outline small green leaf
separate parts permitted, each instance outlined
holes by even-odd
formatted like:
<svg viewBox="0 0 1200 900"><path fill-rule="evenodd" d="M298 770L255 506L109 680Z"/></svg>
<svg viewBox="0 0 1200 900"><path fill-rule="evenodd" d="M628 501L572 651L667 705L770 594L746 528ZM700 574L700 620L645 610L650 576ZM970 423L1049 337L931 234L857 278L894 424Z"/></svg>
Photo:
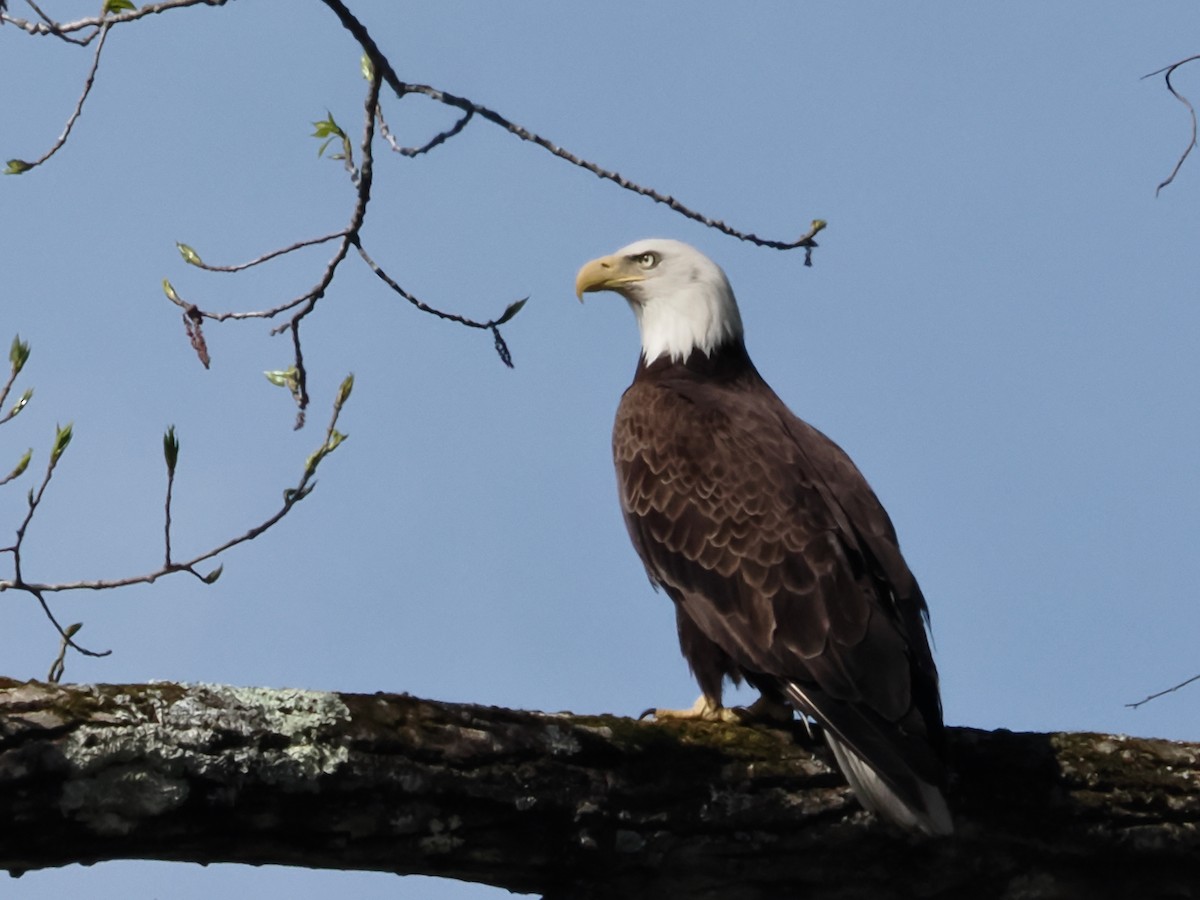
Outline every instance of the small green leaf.
<svg viewBox="0 0 1200 900"><path fill-rule="evenodd" d="M216 582L220 577L223 571L223 564L222 564L205 576L203 576L202 581L206 584L210 585Z"/></svg>
<svg viewBox="0 0 1200 900"><path fill-rule="evenodd" d="M315 130L312 136L319 138L324 138L332 136L345 136L343 131L333 118L331 113L327 111L327 118L323 120L313 122Z"/></svg>
<svg viewBox="0 0 1200 900"><path fill-rule="evenodd" d="M360 59L360 68L363 78L369 82L373 80L374 76L374 66L367 54L365 52Z"/></svg>
<svg viewBox="0 0 1200 900"><path fill-rule="evenodd" d="M9 360L10 358L11 371L14 376L20 372L24 366L30 354L30 344L21 340L18 333L14 338L11 345Z"/></svg>
<svg viewBox="0 0 1200 900"><path fill-rule="evenodd" d="M325 451L327 453L332 452L349 436L334 429L331 432L326 444Z"/></svg>
<svg viewBox="0 0 1200 900"><path fill-rule="evenodd" d="M24 409L31 399L34 393L34 388L27 388L22 395L10 410L7 416L10 419L14 417Z"/></svg>
<svg viewBox="0 0 1200 900"><path fill-rule="evenodd" d="M123 10L131 10L135 9L135 4L129 0L106 0L103 10L104 13L117 13Z"/></svg>
<svg viewBox="0 0 1200 900"><path fill-rule="evenodd" d="M32 458L33 451L31 447L25 452L9 475L3 481L5 482L12 481L25 472Z"/></svg>
<svg viewBox="0 0 1200 900"><path fill-rule="evenodd" d="M203 266L202 260L193 248L186 244L176 242L177 248L186 263L196 266Z"/></svg>
<svg viewBox="0 0 1200 900"><path fill-rule="evenodd" d="M6 162L5 174L15 175L23 173L33 168L34 164L18 159L11 159Z"/></svg>
<svg viewBox="0 0 1200 900"><path fill-rule="evenodd" d="M500 318L495 321L495 325L501 325L506 323L512 319L516 314L520 312L523 307L527 302L529 298L527 297L509 304Z"/></svg>
<svg viewBox="0 0 1200 900"><path fill-rule="evenodd" d="M51 465L55 464L67 447L72 439L73 425L69 422L67 426L56 426L56 434L54 444L51 451Z"/></svg>
<svg viewBox="0 0 1200 900"><path fill-rule="evenodd" d="M345 159L350 147L348 137L333 118L331 113L327 113L327 119L313 122L315 130L312 136L323 140L318 150L318 156L323 156L331 143L336 140L341 140L342 153L332 155L332 159Z"/></svg>
<svg viewBox="0 0 1200 900"><path fill-rule="evenodd" d="M28 404L32 397L34 392L33 388L27 388L22 394L15 404L11 407L4 419L9 420L13 418L21 412Z"/></svg>
<svg viewBox="0 0 1200 900"><path fill-rule="evenodd" d="M826 228L828 224L826 220L818 219L812 221L810 233L813 236Z"/></svg>
<svg viewBox="0 0 1200 900"><path fill-rule="evenodd" d="M335 407L340 410L343 405L350 398L354 383L354 376L351 372L342 382L335 400Z"/></svg>
<svg viewBox="0 0 1200 900"><path fill-rule="evenodd" d="M182 302L169 280L164 277L162 284L163 290L168 299L177 304Z"/></svg>
<svg viewBox="0 0 1200 900"><path fill-rule="evenodd" d="M179 442L175 432L175 426L171 425L164 434L163 441L164 456L169 475L173 476L175 471L178 458L179 448Z"/></svg>
<svg viewBox="0 0 1200 900"><path fill-rule="evenodd" d="M71 639L83 628L83 623L74 623L66 627L63 632L66 638Z"/></svg>
<svg viewBox="0 0 1200 900"><path fill-rule="evenodd" d="M264 375L271 384L282 387L286 387L293 391L297 386L297 379L298 373L296 367L292 366L285 370L264 371Z"/></svg>

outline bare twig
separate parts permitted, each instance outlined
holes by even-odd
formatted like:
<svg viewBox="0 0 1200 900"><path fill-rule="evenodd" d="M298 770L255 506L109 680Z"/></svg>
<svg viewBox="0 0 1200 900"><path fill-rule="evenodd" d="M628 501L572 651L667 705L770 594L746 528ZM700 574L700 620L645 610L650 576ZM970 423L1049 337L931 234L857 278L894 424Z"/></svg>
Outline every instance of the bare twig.
<svg viewBox="0 0 1200 900"><path fill-rule="evenodd" d="M485 106L428 85L402 82L363 24L357 20L341 0L322 0L361 46L373 65L396 95L401 98L409 94L421 94L444 104L478 116L576 166L614 183L624 189L664 204L677 213L729 236L761 246L781 250L814 247L813 237L820 228L810 231L795 241L782 241L762 238L755 234L738 230L717 219L705 215L683 204L673 197L628 179L613 170L606 169L579 156ZM465 115L459 124L464 128L468 120Z"/></svg>
<svg viewBox="0 0 1200 900"><path fill-rule="evenodd" d="M393 151L410 158L418 156L430 151L462 131L474 116L474 110L467 110L456 122L452 127L439 133L423 145L416 147L405 147L400 145L388 127L383 115L382 108L377 111L380 133L388 143Z"/></svg>
<svg viewBox="0 0 1200 900"><path fill-rule="evenodd" d="M294 251L344 237L348 234L348 229L343 229L315 238L299 241L287 246L273 250L247 262L228 266L216 265L206 263L187 245L176 243L186 262L200 269L212 272L235 273L243 271Z"/></svg>
<svg viewBox="0 0 1200 900"><path fill-rule="evenodd" d="M53 684L59 683L65 671L65 659L67 651L73 646L73 637L82 627L82 623L74 623L61 631L60 646L58 653L49 670L47 681ZM82 654L98 656L108 655L111 651L100 654L94 654L81 648L77 648Z"/></svg>
<svg viewBox="0 0 1200 900"><path fill-rule="evenodd" d="M359 243L355 245L359 255L373 272L391 289L421 311L470 328L489 330L493 335L497 352L504 363L511 369L513 364L506 343L500 334L498 326L510 320L520 309L528 298L511 303L500 317L484 322L471 319L458 314L446 312L431 306L405 289L383 270Z"/></svg>
<svg viewBox="0 0 1200 900"><path fill-rule="evenodd" d="M38 601L44 614L58 633L62 644L69 647L84 656L95 658L101 658L112 654L112 650L95 651L82 646L74 640L74 635L78 632L79 628L73 625L65 628L57 620L40 590L28 590Z"/></svg>
<svg viewBox="0 0 1200 900"><path fill-rule="evenodd" d="M436 309L402 290L363 252L360 234L370 196L373 164L372 147L376 121L383 137L396 152L411 157L427 153L463 131L477 116L567 162L627 190L663 204L679 214L735 238L773 249L805 249L805 265L810 265L816 235L826 223L815 220L809 230L793 241L769 239L737 229L683 204L670 195L638 183L567 150L491 108L429 85L403 82L367 30L341 0L322 0L364 50L364 73L371 85L367 99L367 114L361 146L361 166L355 167L351 144L332 116L317 124L317 136L331 140L340 139L342 148L337 157L342 160L356 188L356 203L348 227L322 237L294 243L237 266L206 265L188 245L177 245L186 262L208 271L238 272L307 246L334 240L339 244L316 284L301 294L267 309L214 312L181 297L169 283L163 283L168 297L183 309L188 337L203 363L208 364L208 352L202 329L202 320L271 319L288 312L288 321L273 328L272 334L291 333L294 350L295 389L298 408L297 425L302 424L308 400L307 379L300 338L300 325L324 295L352 244L377 274L418 309L467 326L491 331L500 360L511 367L511 355L498 327L502 321L479 322ZM386 83L398 99L413 93L461 111L455 123L420 146L401 147L389 130L379 100L381 83ZM153 14L199 4L221 5L225 0L172 0L115 14L63 24L55 23L34 7L44 21L35 24L4 15L4 19L33 34L67 35L94 31L77 42L86 43L109 28ZM511 317L515 308L511 304L503 321Z"/></svg>
<svg viewBox="0 0 1200 900"><path fill-rule="evenodd" d="M65 145L76 122L82 114L84 104L90 94L94 84L106 38L110 26L106 20L99 28L99 40L96 46L92 62L86 77L82 91L71 114L70 115L62 132L50 148L40 157L33 161L14 159L8 161L6 171L10 174L21 174L41 165L50 159Z"/></svg>
<svg viewBox="0 0 1200 900"><path fill-rule="evenodd" d="M307 390L307 375L300 338L300 323L312 311L332 281L337 267L345 257L351 245L357 245L370 200L373 183L373 152L375 112L378 106L381 83L378 75L373 72L364 104L364 124L360 147L362 160L360 166L354 167L348 148L346 154L346 165L356 189L356 202L351 218L333 259L327 267L320 282L286 325L274 328L273 335L289 329L293 339L296 392L298 408L295 429L303 428L309 397Z"/></svg>
<svg viewBox="0 0 1200 900"><path fill-rule="evenodd" d="M1191 133L1189 142L1180 156L1168 177L1156 187L1156 196L1165 187L1171 184L1175 178L1190 154L1197 144L1197 117L1195 109L1190 101L1176 90L1172 82L1172 77L1176 70L1182 66L1200 59L1200 55L1196 55L1180 60L1170 65L1143 76L1143 80L1163 73L1168 91L1188 110L1191 122Z"/></svg>
<svg viewBox="0 0 1200 900"><path fill-rule="evenodd" d="M64 629L53 614L38 585L25 585L22 572L22 550L28 529L49 485L58 464L72 438L72 427L69 423L66 427L58 427L43 479L39 487L29 491L27 502L27 512L16 530L16 542L8 548L0 548L0 553L10 553L12 557L14 577L10 582L0 581L0 591L13 587L24 590L36 598L47 618L59 634L62 641L84 655L96 657L108 655L111 651L92 651L75 643L72 636L78 629Z"/></svg>
<svg viewBox="0 0 1200 900"><path fill-rule="evenodd" d="M12 589L33 595L61 639L60 653L50 670L50 680L61 678L67 647L87 656L98 657L108 655L111 651L94 651L78 644L73 638L81 626L77 624L64 628L53 613L45 595L49 593L73 590L98 590L152 582L165 575L186 571L207 584L215 582L222 572L221 566L205 574L198 571L198 566L240 544L254 539L283 519L297 503L311 492L318 464L346 438L335 426L352 389L353 379L350 375L343 382L335 398L332 415L321 444L306 460L303 472L295 486L284 491L284 503L276 512L245 532L184 562L174 562L171 537L173 489L179 446L173 425L164 433L163 446L168 477L166 486L163 564L155 571L127 578L52 584L29 581L25 577L22 554L29 529L72 437L72 425L58 427L43 477L39 485L29 491L26 512L16 530L14 544L0 548L0 553L12 556L12 578L0 581L0 593ZM14 343L13 369L18 372L28 355L28 346L16 339ZM21 473L28 462L28 452L12 475L6 481Z"/></svg>
<svg viewBox="0 0 1200 900"><path fill-rule="evenodd" d="M40 8L33 0L26 0L27 4L50 30L49 33L53 34L67 42L76 44L84 47L90 40L94 36L95 32L86 40L80 38L76 38L57 30L57 23L43 11Z"/></svg>
<svg viewBox="0 0 1200 900"><path fill-rule="evenodd" d="M164 0L164 2L147 4L138 8L117 13L85 18L67 23L55 22L32 3L29 4L41 18L42 22L32 22L5 14L0 15L0 21L11 24L35 36L52 36L81 45L88 45L105 25L117 25L135 21L147 16L198 5L223 6L227 0ZM83 38L73 38L69 36L79 31L90 32Z"/></svg>
<svg viewBox="0 0 1200 900"><path fill-rule="evenodd" d="M285 490L283 503L275 512L244 532L182 562L168 562L151 572L122 578L84 580L60 583L40 583L25 580L19 568L20 551L29 522L49 478L48 473L41 488L31 500L31 508L20 528L16 545L0 550L14 554L14 578L0 581L0 592L12 589L32 593L45 603L41 594L83 590L101 590L155 582L162 577L184 571L207 583L214 583L221 569L204 574L197 570L200 565L243 543L253 540L283 519L315 487L315 476L319 463L346 438L335 428L353 384L352 376L344 380L335 399L331 418L320 445L308 458L300 478L294 486Z"/></svg>
<svg viewBox="0 0 1200 900"><path fill-rule="evenodd" d="M177 244L185 261L201 268L219 271L238 271L306 246L337 240L339 244L315 285L297 297L269 309L237 312L214 312L202 309L199 305L183 298L170 282L164 282L164 291L169 299L184 310L188 336L195 348L203 318L219 322L231 319L271 319L285 312L293 313L288 320L272 329L272 334L290 333L292 337L295 371L293 389L298 408L295 428L303 427L309 399L307 388L307 371L304 363L300 333L301 322L316 306L332 283L338 267L345 258L351 245L356 243L365 218L370 199L373 180L373 151L375 111L378 106L380 83L378 77L373 77L364 102L365 122L360 146L361 162L357 167L346 153L346 165L356 189L356 199L349 223L345 228L319 238L300 242L266 254L239 267L212 267L205 265L190 246ZM196 348L203 361L207 359L207 346Z"/></svg>
<svg viewBox="0 0 1200 900"><path fill-rule="evenodd" d="M1200 673L1187 679L1171 687L1151 694L1136 702L1124 704L1126 707L1135 709L1151 701L1179 690L1200 679Z"/></svg>
<svg viewBox="0 0 1200 900"><path fill-rule="evenodd" d="M41 484L35 489L31 489L28 495L26 513L16 531L16 542L9 547L0 548L0 553L11 553L13 558L14 574L14 583L19 583L23 580L21 566L21 550L27 531L51 481L59 461L71 439L73 430L69 423L66 427L57 427L55 439ZM6 582L0 581L0 591L7 586Z"/></svg>
<svg viewBox="0 0 1200 900"><path fill-rule="evenodd" d="M304 427L309 399L307 391L307 370L304 362L302 346L300 338L300 322L302 313L294 317L288 326L292 336L294 360L295 382L294 393L298 409L293 430L299 430Z"/></svg>

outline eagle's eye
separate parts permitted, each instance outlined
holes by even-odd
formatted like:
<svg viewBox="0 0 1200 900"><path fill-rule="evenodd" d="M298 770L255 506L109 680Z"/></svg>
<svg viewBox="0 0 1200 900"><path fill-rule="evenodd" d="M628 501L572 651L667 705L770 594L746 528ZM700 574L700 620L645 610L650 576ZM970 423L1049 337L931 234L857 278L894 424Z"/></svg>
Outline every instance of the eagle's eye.
<svg viewBox="0 0 1200 900"><path fill-rule="evenodd" d="M637 255L633 257L634 263L641 268L647 270L654 268L660 261L660 257L658 253L648 251Z"/></svg>

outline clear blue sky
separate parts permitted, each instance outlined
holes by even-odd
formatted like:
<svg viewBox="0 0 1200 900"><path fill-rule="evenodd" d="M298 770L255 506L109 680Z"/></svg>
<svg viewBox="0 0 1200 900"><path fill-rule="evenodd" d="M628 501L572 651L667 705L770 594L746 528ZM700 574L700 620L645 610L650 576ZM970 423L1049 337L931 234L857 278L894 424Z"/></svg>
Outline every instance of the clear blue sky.
<svg viewBox="0 0 1200 900"><path fill-rule="evenodd" d="M988 728L1115 731L1196 740L1197 688L1131 712L1122 705L1199 671L1196 548L1200 530L1200 251L1200 157L1155 198L1190 133L1184 108L1144 74L1200 50L1200 6L1098 2L974 4L352 2L404 78L469 96L589 158L746 230L791 239L819 217L831 222L810 270L799 255L759 249L706 230L480 122L429 156L410 161L381 150L365 245L404 285L436 305L485 319L526 294L531 301L506 331L517 368L500 365L488 337L413 312L351 260L305 329L314 405L309 428L294 435L289 397L260 374L288 365L289 346L259 322L207 326L213 370L199 367L160 280L212 309L256 309L301 293L325 265L326 247L243 276L205 274L181 263L173 242L187 241L209 262L235 262L345 225L353 194L338 163L317 158L311 123L329 111L351 131L360 125L359 51L319 2L239 2L163 15L113 32L93 95L69 145L41 171L0 179L0 344L18 332L34 346L23 384L37 387L33 405L0 432L0 469L33 445L39 470L57 422L74 421L75 437L27 541L26 576L46 580L123 576L153 569L161 558L162 429L174 422L182 442L175 511L180 553L203 549L269 515L317 442L337 382L352 370L358 383L342 424L351 439L323 466L316 492L277 530L227 556L224 577L210 589L181 576L144 588L54 598L56 611L108 659L68 659L68 681L166 680L379 691L526 708L633 714L650 705L688 706L697 692L678 653L669 601L651 591L619 521L609 451L610 420L637 358L635 323L619 297L598 294L580 308L571 291L578 265L641 236L671 236L696 244L725 266L741 302L752 355L781 396L852 453L888 507L931 604L948 723ZM214 896L490 898L499 891L420 878L215 866L115 863L31 874L2 888L13 897L202 898ZM91 53L1 28L0 159L37 157L58 133L78 93ZM43 678L58 641L28 597L6 593L0 606L0 672ZM454 116L412 97L385 108L401 141L419 144ZM0 531L14 529L31 477L0 492ZM63 20L94 12L100 0L43 4ZM1200 100L1200 66L1177 79Z"/></svg>

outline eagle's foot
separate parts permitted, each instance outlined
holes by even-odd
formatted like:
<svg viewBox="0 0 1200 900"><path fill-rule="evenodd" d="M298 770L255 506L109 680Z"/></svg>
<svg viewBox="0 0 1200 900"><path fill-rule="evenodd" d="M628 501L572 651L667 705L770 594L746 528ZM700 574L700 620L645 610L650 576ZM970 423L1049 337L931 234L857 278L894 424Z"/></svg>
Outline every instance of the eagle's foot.
<svg viewBox="0 0 1200 900"><path fill-rule="evenodd" d="M735 710L724 707L719 703L702 694L691 708L683 710L651 708L644 711L638 718L643 719L651 717L660 720L673 720L719 722L741 722Z"/></svg>
<svg viewBox="0 0 1200 900"><path fill-rule="evenodd" d="M680 710L651 708L644 711L638 718L643 719L652 717L658 720L674 720L716 722L743 724L768 723L773 724L791 721L793 715L791 707L784 703L762 696L749 707L740 707L728 708L702 694L691 708Z"/></svg>

